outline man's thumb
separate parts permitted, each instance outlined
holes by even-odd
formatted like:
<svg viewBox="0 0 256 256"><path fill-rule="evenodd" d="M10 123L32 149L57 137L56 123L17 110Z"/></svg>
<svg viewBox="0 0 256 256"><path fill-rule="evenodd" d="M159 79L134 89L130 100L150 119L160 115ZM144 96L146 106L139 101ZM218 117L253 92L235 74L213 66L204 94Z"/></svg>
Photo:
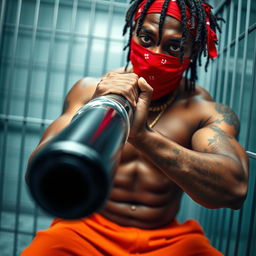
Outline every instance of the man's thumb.
<svg viewBox="0 0 256 256"><path fill-rule="evenodd" d="M140 91L140 98L142 99L150 102L151 100L152 95L153 91L153 89L147 82L143 77L140 77L138 80L138 84Z"/></svg>

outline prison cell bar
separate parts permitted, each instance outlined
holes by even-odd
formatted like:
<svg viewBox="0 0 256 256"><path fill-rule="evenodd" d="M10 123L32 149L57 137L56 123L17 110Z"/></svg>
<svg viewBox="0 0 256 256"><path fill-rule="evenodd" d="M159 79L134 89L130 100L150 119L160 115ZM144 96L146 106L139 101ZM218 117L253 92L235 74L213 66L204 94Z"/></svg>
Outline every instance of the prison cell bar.
<svg viewBox="0 0 256 256"><path fill-rule="evenodd" d="M6 142L4 139L2 146L2 155L1 160L0 179L0 226L1 224L2 217L2 213L3 207L2 209L3 199L3 195L4 177L5 157L4 150L6 146ZM2 51L3 31L4 23L6 11L6 0L3 0L2 3L1 7L0 26L0 48ZM4 133L5 131L6 133L7 128L5 124L4 126ZM0 76L2 73L0 69L0 71Z"/></svg>
<svg viewBox="0 0 256 256"><path fill-rule="evenodd" d="M64 82L63 97L63 103L67 92L69 77L71 62L71 56L73 43L75 27L76 23L76 19L78 6L78 0L74 0L73 2L72 11L71 21L69 37L68 46L68 55L66 63L65 74Z"/></svg>
<svg viewBox="0 0 256 256"><path fill-rule="evenodd" d="M255 218L254 219L255 212L255 208L256 200L254 195L253 200L253 203L251 213L250 225L249 236L249 240L247 244L247 250L249 253L251 245L252 241L253 229ZM252 120L252 113L253 101L255 93L256 87L256 74L254 71L253 76L253 83L251 89L250 97L249 102L250 102L249 105L250 106L248 122L250 124ZM245 142L245 145L248 146L249 142L249 138L251 130L251 126L249 125L248 125ZM254 52L253 63L253 67L256 67L256 45L254 45ZM256 182L254 182L254 194L255 196L256 194ZM250 152L249 156L254 156L254 159L256 154L251 152ZM255 33L254 38L256 38L256 34Z"/></svg>
<svg viewBox="0 0 256 256"><path fill-rule="evenodd" d="M88 40L87 44L87 48L85 62L84 73L84 77L88 76L89 71L90 55L92 47L92 37L89 37ZM96 2L92 1L91 3L91 7L89 23L89 35L92 35L94 28L95 20L96 6Z"/></svg>
<svg viewBox="0 0 256 256"><path fill-rule="evenodd" d="M110 44L110 37L112 29L113 18L114 6L112 4L113 0L110 0L110 4L109 5L108 10L107 33L107 38L105 42L105 50L103 58L102 74L105 74L107 70L107 64L109 53L108 49Z"/></svg>
<svg viewBox="0 0 256 256"><path fill-rule="evenodd" d="M242 108L243 100L245 85L245 75L246 67L247 53L247 49L249 30L248 32L249 26L250 14L251 0L249 0L247 1L246 18L245 29L244 44L243 55L242 68L242 72L240 90L240 94L238 106L238 116L240 117L242 113Z"/></svg>
<svg viewBox="0 0 256 256"><path fill-rule="evenodd" d="M245 83L244 78L245 69L246 63L245 64L247 53L248 33L249 24L250 12L251 0L248 0L247 5L246 12L245 33L244 43L243 60L242 72L240 90L240 94L238 106L239 106L238 112L238 116L241 116L241 106L243 103L243 98L241 98L241 94L243 97L244 83ZM235 243L234 255L238 255L239 251L239 245L242 223L243 214L244 210L244 204L243 206L239 212L239 216L237 229ZM240 31L237 31L236 44L238 49ZM239 13L241 14L241 10L239 9L242 9L241 4L241 0L239 1L240 5L241 6L238 6ZM231 106L232 108L234 102L232 96L231 99ZM246 141L245 144L245 148L248 148L248 141ZM240 14L238 21L239 26L240 28L240 20L241 16ZM234 92L235 88L234 84L232 88L233 92ZM247 131L247 134L251 132L249 131L251 130ZM232 94L234 98L234 93ZM234 80L233 83L235 83ZM253 109L249 110L252 111L252 110Z"/></svg>
<svg viewBox="0 0 256 256"><path fill-rule="evenodd" d="M220 54L219 57L218 62L220 62L219 69L218 77L217 82L217 86L216 84L217 89L216 96L216 100L220 101L221 95L221 90L223 75L224 56L224 54ZM222 21L222 30L220 42L220 52L224 49L226 36L226 26ZM223 16L224 20L227 20L227 8L225 8L223 12Z"/></svg>
<svg viewBox="0 0 256 256"><path fill-rule="evenodd" d="M227 99L227 93L224 98L226 104L230 105L231 107L233 106L234 98L234 90L236 78L238 52L238 48L239 42L238 40L240 31L241 9L242 1L241 3L241 0L238 1L237 13L238 12L237 16L236 25L236 42L234 51L233 62L232 78L231 83L231 92L229 102ZM225 252L225 255L229 255L230 250L230 246L231 236L234 218L234 211L230 210L230 215L228 231L227 242L228 240ZM230 29L230 33L231 31L232 33L233 27L234 13L232 13L231 18L232 29ZM232 3L231 7L233 10L234 5ZM228 75L228 71L226 69L226 71ZM243 208L242 207L240 211L242 211ZM226 84L228 80L227 78L226 82ZM229 50L231 48L230 46Z"/></svg>
<svg viewBox="0 0 256 256"><path fill-rule="evenodd" d="M21 12L22 0L18 0L18 3L16 11L16 17L14 34L13 38L13 45L11 55L11 62L9 72L7 76L7 82L6 82L8 90L7 91L7 98L6 103L4 106L5 110L4 112L8 115L10 110L11 98L12 91L13 87L13 80L15 69L15 58L17 51L17 45L19 29L20 18ZM5 135L3 139L2 155L1 164L1 182L2 184L3 182L4 177L6 162L6 152L5 148L7 147L8 129L8 125L9 125L7 120L5 120L4 125L4 133ZM0 224L2 220L2 216L3 192L4 187L1 183L0 191Z"/></svg>
<svg viewBox="0 0 256 256"><path fill-rule="evenodd" d="M43 103L42 116L41 115L42 120L46 119L48 103L49 93L51 73L52 65L52 61L54 46L56 30L57 25L57 21L59 9L59 0L55 0L54 3L53 16L51 33L50 37L49 50L47 64L45 87L43 99ZM34 213L34 228L33 232L35 235L37 228L38 212L38 208L36 205ZM43 133L45 129L44 123L42 123L41 126L41 133Z"/></svg>
<svg viewBox="0 0 256 256"><path fill-rule="evenodd" d="M18 231L19 220L20 214L20 206L22 189L23 178L22 173L23 175L24 165L25 155L24 153L25 149L25 145L26 133L27 123L24 119L23 126L22 124L21 139L20 151L19 162L19 167L18 172L19 170L17 189L16 201L15 220L14 236L13 255L15 256L17 253ZM28 73L28 77L26 85L25 102L23 113L24 118L28 116L30 97L31 92L32 76L32 72L33 68L35 47L36 35L36 30L37 30L39 14L40 0L37 0L35 9L33 29L32 32L32 39L29 58Z"/></svg>

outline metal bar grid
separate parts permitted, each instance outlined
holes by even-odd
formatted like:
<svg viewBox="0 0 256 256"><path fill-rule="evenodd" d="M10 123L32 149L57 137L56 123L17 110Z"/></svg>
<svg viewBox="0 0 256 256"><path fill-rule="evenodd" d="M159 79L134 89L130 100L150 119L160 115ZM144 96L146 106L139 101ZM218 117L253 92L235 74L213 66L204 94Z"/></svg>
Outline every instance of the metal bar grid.
<svg viewBox="0 0 256 256"><path fill-rule="evenodd" d="M253 243L253 239L252 241L253 235L253 231L255 230L253 230L255 219L256 205L256 201L255 196L253 198L253 200L251 212L250 221L250 226L248 235L248 239L246 247L246 255L250 255L250 252L252 252L251 248ZM253 196L254 195L255 195L256 195L256 182L254 182ZM255 244L255 241L254 242Z"/></svg>
<svg viewBox="0 0 256 256"><path fill-rule="evenodd" d="M4 174L5 158L4 154L2 154L1 161L0 178L0 228L1 226L1 221L2 213L1 215L2 209L3 192L4 178ZM4 22L5 18L6 8L6 2L7 1L3 0L1 6L0 23L0 49L2 53L3 30ZM2 147L2 151L3 153L6 146L6 141L3 141ZM2 75L1 68L0 70L0 76ZM4 130L6 130L6 126L5 124Z"/></svg>
<svg viewBox="0 0 256 256"><path fill-rule="evenodd" d="M246 33L250 34L250 33L254 32L254 31L256 28L256 23L254 23L254 24L250 26L247 30L239 35L238 40L239 41L243 40L245 36ZM227 51L228 49L236 44L236 39L233 40L224 48L222 52L219 53L220 55L224 53L223 52Z"/></svg>
<svg viewBox="0 0 256 256"><path fill-rule="evenodd" d="M249 240L247 244L247 252L249 252L251 248L252 238L253 234L253 230L255 218L255 214L256 202L255 195L253 198L253 202L252 206L250 222L250 228L248 238L249 236ZM252 114L253 100L255 96L256 84L256 74L254 71L253 73L253 81L252 85L251 90L249 101L250 110L249 112L248 123L251 124L252 120ZM246 132L245 145L248 146L250 137L249 139L249 137L251 132L251 125L248 125L247 131ZM253 66L256 67L256 45L254 45L254 49ZM254 196L256 193L256 182L254 182ZM255 158L256 153L254 152L249 154L249 156L254 156ZM256 33L254 36L255 40L256 38Z"/></svg>
<svg viewBox="0 0 256 256"><path fill-rule="evenodd" d="M253 80L252 85L250 89L250 96L248 101L249 103L250 109L248 115L248 119L247 119L249 126L248 124L246 134L245 141L245 148L247 148L249 143L251 130L252 117L252 111L253 103L255 98L256 82L256 74L254 71L253 73ZM254 45L253 66L254 67L256 67L256 45ZM255 32L254 39L256 39L256 34Z"/></svg>
<svg viewBox="0 0 256 256"><path fill-rule="evenodd" d="M52 62L54 46L55 38L55 34L57 23L59 7L59 0L54 1L53 17L52 26L52 31L50 39L49 50L47 64L46 78L44 94L43 101L43 108L41 116L42 120L46 119L48 102L49 94L50 82L50 78L52 66ZM39 208L35 207L34 214L34 218L33 233L35 234L37 230L38 214L38 209ZM45 127L43 122L41 125L41 132L42 134L45 129Z"/></svg>
<svg viewBox="0 0 256 256"><path fill-rule="evenodd" d="M247 151L248 156L253 159L256 159L256 153L255 152Z"/></svg>
<svg viewBox="0 0 256 256"><path fill-rule="evenodd" d="M225 255L229 255L230 249L231 235L233 223L234 217L234 211L230 210L229 213L230 211L228 228L227 241L225 251Z"/></svg>
<svg viewBox="0 0 256 256"><path fill-rule="evenodd" d="M18 33L20 20L21 8L22 1L20 0L18 2L18 3L16 11L16 16L15 29L13 39L13 44L11 58L11 64L6 83L8 86L7 96L7 100L5 102L5 111L8 115L10 110L10 106L11 102L10 97L11 99L11 94L13 87L13 80L15 69L15 58L17 50ZM0 187L0 225L1 223L2 215L3 207L2 209L3 200L4 176L5 172L6 158L7 136L8 138L8 122L6 122L5 121L3 130L5 135L3 139L2 154L1 162Z"/></svg>
<svg viewBox="0 0 256 256"><path fill-rule="evenodd" d="M240 93L239 102L238 107L239 105L238 112L238 116L242 116L241 115L243 100L244 84L245 84L244 80L245 74L245 64L247 53L247 52L248 33L249 32L245 33L244 42L243 63L243 67L241 79L242 84L240 87ZM239 213L239 217L237 227L236 237L235 242L235 246L234 253L235 255L239 255L240 236L241 236L242 223L244 210L244 206L240 209ZM246 31L248 31L249 24L250 13L250 9L251 1L249 0L247 3L246 17L245 30ZM248 146L248 141L245 141L245 148L249 147ZM231 105L232 107L234 102L232 96L231 98ZM233 90L234 92L234 87L232 87L232 95L234 95ZM237 40L237 46L238 44L238 38ZM252 111L252 109L249 110ZM249 131L246 132L249 133ZM241 6L240 7L242 10ZM238 30L238 32L237 35L239 32Z"/></svg>
<svg viewBox="0 0 256 256"><path fill-rule="evenodd" d="M240 89L240 93L239 102L238 107L239 105L238 112L238 116L240 117L242 113L243 99L244 95L245 83L245 78L246 62L247 56L248 42L249 28L250 14L251 0L249 0L247 1L246 20L245 27L244 46L243 56L242 69L241 84Z"/></svg>
<svg viewBox="0 0 256 256"><path fill-rule="evenodd" d="M33 232L23 231L21 230L17 232L20 234L29 235L33 236ZM14 233L14 230L12 229L5 228L1 228L1 231L9 233Z"/></svg>
<svg viewBox="0 0 256 256"><path fill-rule="evenodd" d="M239 0L237 9L238 15L236 23L236 37L235 41L236 43L234 48L233 66L231 84L231 92L230 99L231 100L227 101L227 91L226 89L224 97L224 101L227 105L229 103L230 106L233 107L234 99L234 91L235 87L237 66L238 56L238 45L239 41L238 41L240 29L241 11L242 0ZM230 247L232 230L233 226L234 218L234 211L230 211L230 216L228 229L227 242L226 246L225 255L229 255L230 251ZM232 13L230 22L233 26L233 18L234 13ZM233 27L228 31L232 32ZM226 74L229 74L228 70L226 70ZM225 82L227 83L227 79L228 75L226 76L226 80ZM231 5L232 10L234 8L233 6L235 5ZM227 88L227 84L224 85L226 85Z"/></svg>
<svg viewBox="0 0 256 256"><path fill-rule="evenodd" d="M212 210L211 210L209 214L210 216L210 221L208 229L209 230L211 231L208 236L212 243L213 243L215 234L216 226L216 217L217 219L216 213L217 215L216 209Z"/></svg>
<svg viewBox="0 0 256 256"><path fill-rule="evenodd" d="M111 4L110 2L111 0L79 0L79 5L80 3L81 7L88 6L88 4L90 4L94 2L99 5L112 5L116 7L120 7L127 8L129 1L129 0L124 3L125 2L121 2L113 0L112 1ZM68 0L64 1L61 1L61 5L65 5L71 7L72 7L72 1ZM47 3L51 4L54 2L51 0L41 0L41 3Z"/></svg>
<svg viewBox="0 0 256 256"><path fill-rule="evenodd" d="M110 40L109 40L112 28L113 18L114 7L111 3L114 1L112 0L110 0L110 3L108 11L108 19L107 24L108 22L107 38L105 42L105 52L103 58L102 74L105 74L107 70L107 63L109 54L109 50Z"/></svg>
<svg viewBox="0 0 256 256"><path fill-rule="evenodd" d="M230 103L231 108L233 108L234 102L235 85L236 81L237 69L238 57L239 39L238 41L240 30L241 17L242 7L242 0L238 0L238 5L237 9L238 13L237 17L236 32L236 41L234 53L234 64L232 74L232 81L231 90Z"/></svg>
<svg viewBox="0 0 256 256"><path fill-rule="evenodd" d="M26 129L27 127L25 121L22 126L21 137L20 153L19 160L19 170L18 177L17 192L16 196L15 223L14 233L13 256L17 254L18 237L20 212L20 208L21 196L22 190L21 190L23 182L23 171L24 167L25 151ZM30 99L32 80L33 61L35 60L33 58L35 51L36 32L37 28L39 15L40 1L41 0L37 0L36 3L34 18L34 22L32 36L32 40L30 54L29 59L28 74L27 85L26 83L25 103L23 113L24 118L25 118L29 115L28 114Z"/></svg>
<svg viewBox="0 0 256 256"><path fill-rule="evenodd" d="M228 85L228 72L230 64L230 48L227 49L227 54L225 66L224 86L223 100L221 100L225 103L227 99ZM231 0L231 3L229 7L230 8L229 13L229 24L228 39L228 45L230 44L232 36L233 24L234 8L234 4Z"/></svg>
<svg viewBox="0 0 256 256"><path fill-rule="evenodd" d="M5 16L6 10L6 0L2 0L1 6L0 21L0 48L1 50L1 46L3 35L3 29Z"/></svg>
<svg viewBox="0 0 256 256"><path fill-rule="evenodd" d="M224 237L224 231L225 223L227 212L227 210L226 209L222 209L222 214L220 220L221 218L220 225L219 241L220 242L216 245L219 250L222 250L223 240L222 238Z"/></svg>
<svg viewBox="0 0 256 256"><path fill-rule="evenodd" d="M221 220L221 212L222 208L221 210L218 211L218 210L213 211L215 212L215 217L213 225L213 229L212 233L214 234L212 234L211 243L214 245L212 246L216 246L219 235L219 224Z"/></svg>
<svg viewBox="0 0 256 256"><path fill-rule="evenodd" d="M224 54L221 54L219 58L220 65L219 66L219 70L220 70L218 74L217 84L216 86L217 90L215 99L219 102L221 101L222 92L221 89L223 77L223 72L224 58ZM226 41L225 42L226 36L226 27L224 23L223 25L220 42L220 51L219 49L220 53L224 48ZM225 8L223 12L223 17L226 21L227 19L227 9Z"/></svg>
<svg viewBox="0 0 256 256"><path fill-rule="evenodd" d="M122 39L113 38L109 37L105 37L98 35L94 35L82 33L77 32L73 31L72 34L74 38L85 38L85 39L89 38L102 40L106 40L107 39L116 42L121 42L124 40ZM62 36L69 36L71 32L66 30L58 29L56 27L55 33L55 37ZM24 33L31 32L33 29L33 27L29 25L20 25L19 29L19 33ZM52 29L49 28L39 27L37 29L37 34L42 33L42 34L45 33L51 34L52 33ZM15 29L15 27L13 24L7 23L4 26L4 27L7 31L11 31Z"/></svg>
<svg viewBox="0 0 256 256"><path fill-rule="evenodd" d="M215 14L219 14L223 9L225 6L229 5L231 0L222 0L219 4L219 6L218 4L214 11Z"/></svg>
<svg viewBox="0 0 256 256"><path fill-rule="evenodd" d="M212 96L213 94L214 96L215 89L213 85L214 85L215 81L214 82L215 77L214 74L216 74L217 66L217 62L213 62L210 68L210 75L211 73L210 80L210 86L209 90Z"/></svg>
<svg viewBox="0 0 256 256"><path fill-rule="evenodd" d="M45 126L50 124L53 120L45 119L30 117L25 117L21 116L11 115L0 114L0 120L4 122L8 122L12 121L21 123L34 124L38 124L43 125Z"/></svg>
<svg viewBox="0 0 256 256"><path fill-rule="evenodd" d="M27 125L32 124L38 124L42 126L40 127L44 127L49 124L50 124L52 120L50 120L46 119L47 114L45 114L44 118L34 118L28 117L25 113L23 117L19 116L11 115L8 113L6 114L1 114L0 117L1 122L3 122L9 124L11 120L11 122L19 122L23 123L24 127L22 131L22 135L24 138L24 142L21 143L21 149L20 156L24 155L24 151L22 154L22 149L24 149L25 138L26 134L26 129ZM206 224L208 224L208 230L210 226L212 228L216 226L215 224L221 219L221 223L223 223L226 217L225 218L227 211L223 209L223 215L219 217L218 216L217 211L215 212L209 210L205 210L200 212L200 216L204 216ZM242 33L241 35L240 35L238 40L242 40L242 39L246 40L246 36L253 31L254 31L255 27L256 26L251 26L244 35L244 38ZM27 233L23 231L19 230L18 225L17 227L16 225L14 230L9 230L9 232L15 232L21 234L27 234L31 235L31 233ZM59 32L70 36L70 32L63 31L56 29L55 30L55 39ZM221 61L219 59L219 63L215 62L215 64L211 66L212 72L216 71L218 65L221 65ZM74 38L77 34L80 36L85 37L92 39L93 39L97 38L93 36L89 34L90 35L82 35L78 33L73 33ZM249 151L247 151L249 157L255 159L256 155L256 153ZM225 51L227 51L229 46L230 47L238 43L236 37L235 41L233 41L227 46ZM10 58L10 63L14 62L17 63L16 53L15 55L12 55L16 58ZM18 211L17 215L16 216L16 223L18 223L19 213L19 208L18 204L16 204ZM20 34L21 30L24 26L19 24L18 29L18 35ZM212 84L214 79L214 75L212 73L211 76L211 86L213 90ZM251 246L248 242L247 247L248 253L251 249ZM5 134L9 133L8 132L8 124L4 130ZM33 67L34 60L31 61L33 62L28 62L28 66L32 65ZM45 31L50 32L54 31L54 29L45 29ZM226 9L227 3L228 2L230 1L223 1L226 2L223 11L227 10ZM68 64L66 64L65 72L69 70ZM211 218L211 215L215 217L213 222L210 222ZM112 39L108 35L109 42L115 40L117 39ZM253 224L254 219L254 215L252 213L251 218ZM219 87L217 87L216 97L219 93ZM68 75L66 75L66 80L65 84L67 84L68 79ZM251 208L255 210L255 200L253 203L253 208ZM36 30L38 34L40 29L38 26ZM2 231L8 231L8 229L1 228ZM16 29L16 26L11 25L14 30ZM30 31L33 31L33 27L29 27ZM214 235L213 233L213 239L215 239L216 231ZM44 109L44 113L48 113L47 112L47 109ZM250 234L252 234L254 230L250 230ZM105 1L97 1L97 3L102 2L107 2ZM20 166L24 165L20 161ZM5 28L8 28L9 24L8 27L5 23ZM108 57L104 57L105 62L107 58ZM37 219L37 215L35 215L35 220ZM48 2L46 1L40 0L42 1L40 2ZM30 103L27 103L27 109L29 104ZM254 192L256 192L255 189L256 189L254 186ZM72 46L70 46L71 51L72 50ZM220 242L222 239L217 240ZM26 89L27 92L30 89ZM225 225L221 225L222 228ZM16 245L17 243L17 237L16 239ZM49 74L48 71L47 69L47 74ZM29 87L27 83L27 88ZM35 231L36 229L36 224L35 226ZM90 63L90 60L87 62ZM219 218L219 219L216 219L216 217ZM109 7L109 11L110 13L110 9ZM44 30L42 27L42 31ZM63 90L66 91L66 89ZM100 38L103 39L105 38ZM54 65L53 63L52 66Z"/></svg>
<svg viewBox="0 0 256 256"><path fill-rule="evenodd" d="M89 72L90 52L91 54L92 44L92 37L89 37L88 39L86 55L85 63L84 76L87 76ZM95 21L96 3L97 2L92 2L91 5L90 20L89 18L90 22L89 29L90 27L89 34L90 36L93 33Z"/></svg>
<svg viewBox="0 0 256 256"><path fill-rule="evenodd" d="M213 68L211 70L212 74L211 78L210 82L211 80L212 85L214 85L216 80L215 81L216 77L217 76L218 76L221 71L218 67L219 67L219 61L221 60L217 59L213 64ZM216 86L212 86L211 90L211 94L215 99L217 91L217 87Z"/></svg>
<svg viewBox="0 0 256 256"><path fill-rule="evenodd" d="M54 3L53 17L52 28L52 33L51 33L49 49L47 65L46 78L44 94L43 100L43 104L42 119L45 119L47 114L47 110L49 95L50 81L52 65L52 60L54 52L55 34L57 33L55 33L57 25L58 14L59 8L59 0L56 0Z"/></svg>
<svg viewBox="0 0 256 256"><path fill-rule="evenodd" d="M73 2L72 11L72 15L70 28L70 32L68 46L68 55L66 63L65 74L64 82L63 97L63 101L64 101L66 93L67 93L68 84L69 80L68 81L70 70L71 60L72 48L74 37L74 32L76 21L78 6L78 0L74 0Z"/></svg>

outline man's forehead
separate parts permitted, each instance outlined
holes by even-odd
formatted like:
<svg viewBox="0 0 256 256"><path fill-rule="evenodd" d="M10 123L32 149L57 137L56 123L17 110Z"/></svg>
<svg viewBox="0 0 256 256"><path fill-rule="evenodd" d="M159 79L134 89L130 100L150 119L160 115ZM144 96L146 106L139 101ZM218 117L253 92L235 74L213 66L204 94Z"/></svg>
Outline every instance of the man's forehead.
<svg viewBox="0 0 256 256"><path fill-rule="evenodd" d="M146 15L144 20L143 22L143 26L149 29L149 28L154 29L158 29L159 27L160 18L160 14L158 13L151 13ZM164 31L165 30L170 30L178 32L181 32L182 30L181 22L176 19L175 18L168 15L165 18L163 26Z"/></svg>
<svg viewBox="0 0 256 256"><path fill-rule="evenodd" d="M179 5L176 1L177 0L173 0L169 1L167 5L166 4L165 0L156 0L152 1L148 0L143 0L138 7L134 17L135 20L137 20L140 16L145 14L145 11L147 14L152 13L157 13L159 14L164 12L164 15L171 15L171 16L176 18L180 21L182 20L182 16ZM185 8L186 16L188 17L190 16L189 9L187 8Z"/></svg>

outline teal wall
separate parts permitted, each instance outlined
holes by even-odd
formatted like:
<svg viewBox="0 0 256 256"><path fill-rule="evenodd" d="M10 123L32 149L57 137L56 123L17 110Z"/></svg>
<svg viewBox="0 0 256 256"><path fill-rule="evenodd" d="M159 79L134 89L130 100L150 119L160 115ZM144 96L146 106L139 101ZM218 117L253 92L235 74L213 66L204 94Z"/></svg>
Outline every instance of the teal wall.
<svg viewBox="0 0 256 256"><path fill-rule="evenodd" d="M76 81L85 76L97 76L125 64L126 55L122 50L126 42L121 36L127 1L79 0L1 0L0 5L1 10L0 25L0 51L1 55L0 72L0 256L19 255L22 249L28 245L36 231L48 227L51 219L34 206L24 183L24 173L29 155L37 144L44 129L60 114L65 94ZM195 218L202 224L213 245L220 249L227 255L253 255L255 249L255 182L256 160L253 156L256 151L256 141L255 128L256 122L255 83L256 39L256 1L229 1L220 8L221 1L212 1L226 21L222 26L223 32L220 36L219 50L220 54L219 58L210 64L207 75L202 69L199 76L199 84L209 90L216 100L232 106L241 119L241 131L239 141L251 155L250 160L250 183L248 197L241 211L233 211L225 209L211 210L199 206L185 195L178 220L183 221L189 218Z"/></svg>

